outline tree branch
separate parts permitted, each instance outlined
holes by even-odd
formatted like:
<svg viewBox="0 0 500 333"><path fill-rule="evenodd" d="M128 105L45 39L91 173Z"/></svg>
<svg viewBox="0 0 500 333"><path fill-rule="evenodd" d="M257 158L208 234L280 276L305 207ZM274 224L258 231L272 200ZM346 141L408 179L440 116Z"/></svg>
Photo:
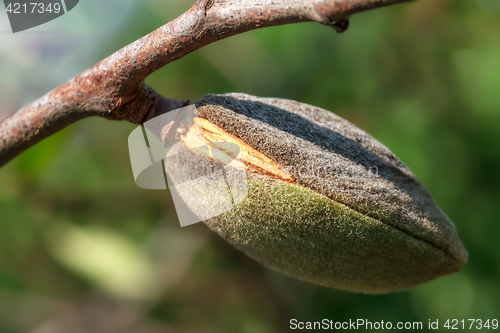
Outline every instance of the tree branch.
<svg viewBox="0 0 500 333"><path fill-rule="evenodd" d="M19 111L0 123L0 167L31 146L76 121L91 116L99 116L112 120L126 120L139 124L160 114L186 105L189 101L166 99L144 84L144 79L153 72L195 50L218 40L258 28L301 22L316 22L333 27L339 32L343 32L348 26L347 18L351 15L363 11L403 2L409 0L198 0L188 11L174 20L123 48Z"/></svg>

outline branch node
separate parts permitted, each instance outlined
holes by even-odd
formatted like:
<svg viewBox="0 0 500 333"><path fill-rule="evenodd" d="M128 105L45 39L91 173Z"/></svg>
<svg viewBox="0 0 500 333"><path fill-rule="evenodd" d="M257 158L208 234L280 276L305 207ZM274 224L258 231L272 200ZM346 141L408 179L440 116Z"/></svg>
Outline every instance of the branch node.
<svg viewBox="0 0 500 333"><path fill-rule="evenodd" d="M214 5L214 1L216 0L199 0L199 7L203 9L206 16L206 12Z"/></svg>
<svg viewBox="0 0 500 333"><path fill-rule="evenodd" d="M349 27L349 17L347 17L332 23L331 26L335 29L337 33L342 33L346 31Z"/></svg>

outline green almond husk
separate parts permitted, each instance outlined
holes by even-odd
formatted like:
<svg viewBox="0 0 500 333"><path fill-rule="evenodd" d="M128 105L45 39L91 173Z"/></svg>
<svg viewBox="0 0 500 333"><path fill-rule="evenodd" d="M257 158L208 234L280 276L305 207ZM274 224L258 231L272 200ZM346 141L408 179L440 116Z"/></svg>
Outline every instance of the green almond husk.
<svg viewBox="0 0 500 333"><path fill-rule="evenodd" d="M206 95L196 101L198 115L240 139L268 157L296 180L292 183L262 174L247 172L248 196L231 210L205 221L207 226L237 248L267 266L296 278L324 286L363 293L386 293L408 289L441 276L457 272L467 262L468 254L460 240L453 224L437 206L429 193L404 164L388 149L368 134L347 121L324 109L290 100L271 98L261 98L244 94Z"/></svg>

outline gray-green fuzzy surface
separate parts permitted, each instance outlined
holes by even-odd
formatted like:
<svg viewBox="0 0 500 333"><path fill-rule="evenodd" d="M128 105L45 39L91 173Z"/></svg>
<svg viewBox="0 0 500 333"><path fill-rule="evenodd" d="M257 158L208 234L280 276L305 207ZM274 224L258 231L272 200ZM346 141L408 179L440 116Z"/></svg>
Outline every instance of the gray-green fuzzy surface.
<svg viewBox="0 0 500 333"><path fill-rule="evenodd" d="M328 111L313 106L284 99L260 98L243 94L207 95L195 102L199 115L237 137L270 158L297 181L292 184L255 174L249 174L249 195L235 209L205 221L208 226L238 248L270 267L300 279L336 288L371 293L379 293L407 289L442 275L458 271L467 260L467 253L460 240L452 223L436 205L428 192L405 165L386 148L372 137L352 124Z"/></svg>

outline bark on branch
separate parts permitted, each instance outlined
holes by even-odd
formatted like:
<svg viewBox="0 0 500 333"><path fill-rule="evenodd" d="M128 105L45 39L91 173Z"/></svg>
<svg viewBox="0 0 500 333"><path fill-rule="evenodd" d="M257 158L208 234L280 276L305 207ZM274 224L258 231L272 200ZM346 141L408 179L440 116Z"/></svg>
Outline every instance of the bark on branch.
<svg viewBox="0 0 500 333"><path fill-rule="evenodd" d="M363 11L403 2L409 0L198 0L189 10L179 17L118 51L14 114L0 123L0 167L31 146L76 121L91 116L99 116L112 120L126 120L139 124L160 114L186 105L188 101L165 98L144 84L144 79L152 73L169 63L197 49L224 38L258 28L301 22L316 22L333 27L339 32L345 31L348 24L347 18L351 15Z"/></svg>

